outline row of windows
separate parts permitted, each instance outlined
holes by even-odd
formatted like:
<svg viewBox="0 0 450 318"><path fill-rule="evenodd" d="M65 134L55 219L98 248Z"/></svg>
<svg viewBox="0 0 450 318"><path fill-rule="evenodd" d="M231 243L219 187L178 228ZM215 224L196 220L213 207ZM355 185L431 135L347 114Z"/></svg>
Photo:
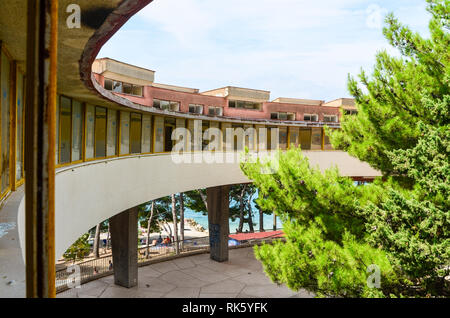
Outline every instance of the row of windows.
<svg viewBox="0 0 450 318"><path fill-rule="evenodd" d="M58 150L56 159L59 164L65 164L86 159L86 160L111 157L119 154L120 147L120 155L147 153L151 153L151 116L137 113L120 111L108 108L84 104L69 98L61 96L58 105L57 125L58 129L57 140ZM119 125L120 127L120 143L119 140Z"/></svg>
<svg viewBox="0 0 450 318"><path fill-rule="evenodd" d="M104 84L104 88L107 90L112 91L118 93L129 94L127 95L143 96L143 86L131 84L129 83L118 81L107 79L105 79Z"/></svg>
<svg viewBox="0 0 450 318"><path fill-rule="evenodd" d="M23 74L18 67L12 60L4 47L0 44L0 90L1 94L0 101L0 121L1 125L0 134L0 198L7 194L9 190L14 188L23 181L24 175L24 159L23 155L24 139L24 91L25 79ZM10 156L11 152L15 155ZM13 139L13 143L9 142Z"/></svg>
<svg viewBox="0 0 450 318"><path fill-rule="evenodd" d="M81 103L75 100L62 96L59 98L57 122L58 132L57 136L58 153L57 162L61 165L85 160L102 159L120 155L171 152L175 143L172 139L172 133L177 128L187 128L191 136L195 137L194 130L196 125L204 133L197 136L198 140L190 139L190 147L186 150L212 150L212 145L215 141L211 135L211 141L204 137L209 128L221 129L223 138L220 150L226 150L228 141L224 133L227 128L241 129L243 135L239 138L239 130L234 136L234 150L243 150L244 145L253 150L258 149L257 140L262 138L267 145L267 149L271 149L272 139L277 139L270 129L277 126L268 127L266 136L261 137L259 127L255 128L251 125L245 125L194 120L189 119L166 117L123 111ZM331 149L328 139L324 134L322 128L295 128L279 127L278 140L280 149L287 149L289 144L293 144L307 150ZM199 145L200 149L195 149L195 145Z"/></svg>

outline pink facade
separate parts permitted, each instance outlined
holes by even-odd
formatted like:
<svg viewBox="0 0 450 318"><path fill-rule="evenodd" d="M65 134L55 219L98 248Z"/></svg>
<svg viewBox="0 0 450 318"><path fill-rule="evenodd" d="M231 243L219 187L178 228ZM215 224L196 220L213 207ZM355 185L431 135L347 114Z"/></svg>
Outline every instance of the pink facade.
<svg viewBox="0 0 450 318"><path fill-rule="evenodd" d="M180 103L180 112L189 113L189 104L203 105L203 116L208 114L208 107L223 107L223 117L243 119L260 119L271 120L271 113L278 112L282 112L295 113L295 121L303 121L305 114L317 114L320 122L324 120L324 115L336 115L339 121L340 114L339 107L335 107L312 105L306 105L286 103L270 102L262 102L262 110L257 110L237 108L232 108L228 107L228 98L204 95L197 93L182 92L169 89L150 86L144 86L142 97L118 93L114 93L125 98L135 103L153 108L153 100L155 99L171 101ZM100 85L104 86L104 79L102 75L94 74Z"/></svg>

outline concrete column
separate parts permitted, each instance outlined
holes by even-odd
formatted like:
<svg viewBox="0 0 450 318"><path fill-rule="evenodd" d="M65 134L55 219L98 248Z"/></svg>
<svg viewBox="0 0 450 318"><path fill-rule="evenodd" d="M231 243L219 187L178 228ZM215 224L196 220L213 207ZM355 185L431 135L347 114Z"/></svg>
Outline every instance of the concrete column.
<svg viewBox="0 0 450 318"><path fill-rule="evenodd" d="M138 242L138 231L137 227L138 219L138 208L136 207L125 211L109 219L110 225L111 238L113 262L114 278L115 284L121 286L128 288L136 286L138 282L137 246Z"/></svg>
<svg viewBox="0 0 450 318"><path fill-rule="evenodd" d="M217 187L207 188L208 221L209 221L210 251L210 259L220 262L228 261L228 249L229 227L229 186L221 186Z"/></svg>

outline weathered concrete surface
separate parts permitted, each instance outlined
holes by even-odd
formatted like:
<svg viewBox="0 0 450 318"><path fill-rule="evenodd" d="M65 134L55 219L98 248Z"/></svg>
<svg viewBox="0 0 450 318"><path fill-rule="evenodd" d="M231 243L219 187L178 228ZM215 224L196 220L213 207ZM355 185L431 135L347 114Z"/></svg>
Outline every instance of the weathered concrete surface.
<svg viewBox="0 0 450 318"><path fill-rule="evenodd" d="M228 262L219 263L211 260L208 254L204 254L182 258L139 268L139 282L137 286L129 289L114 285L114 278L110 276L82 285L80 289L73 289L57 295L58 298L72 298L76 297L85 298L284 298L288 297L299 298L310 298L314 296L305 290L293 291L284 286L279 286L271 282L269 278L264 274L261 263L255 259L252 248L230 249L230 258Z"/></svg>
<svg viewBox="0 0 450 318"><path fill-rule="evenodd" d="M209 224L210 252L211 259L220 262L228 261L228 248L229 226L229 192L230 186L221 186L215 187L207 188L208 220Z"/></svg>
<svg viewBox="0 0 450 318"><path fill-rule="evenodd" d="M25 275L25 266L20 245L19 234L20 220L18 220L18 210L24 196L24 188L23 186L6 198L2 205L0 212L0 298L10 298L25 297L26 290Z"/></svg>
<svg viewBox="0 0 450 318"><path fill-rule="evenodd" d="M128 288L136 286L138 282L137 246L138 236L138 208L135 207L116 215L109 219L110 223L111 239L113 260L114 278L114 284Z"/></svg>

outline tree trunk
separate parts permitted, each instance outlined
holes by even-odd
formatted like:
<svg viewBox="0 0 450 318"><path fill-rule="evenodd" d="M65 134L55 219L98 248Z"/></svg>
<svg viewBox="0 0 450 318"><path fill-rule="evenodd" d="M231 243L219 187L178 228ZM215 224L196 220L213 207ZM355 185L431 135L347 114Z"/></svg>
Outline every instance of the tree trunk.
<svg viewBox="0 0 450 318"><path fill-rule="evenodd" d="M276 231L277 229L277 221L275 211L273 213L273 230Z"/></svg>
<svg viewBox="0 0 450 318"><path fill-rule="evenodd" d="M151 224L153 218L154 212L154 208L155 204L152 200L151 211L150 215L148 219L147 233L146 250L146 258L148 259L150 255L150 241L149 243L150 238Z"/></svg>
<svg viewBox="0 0 450 318"><path fill-rule="evenodd" d="M260 208L259 210L259 222L260 232L264 232L264 223L263 225L264 219L264 214L262 210Z"/></svg>
<svg viewBox="0 0 450 318"><path fill-rule="evenodd" d="M172 194L172 208L173 226L173 233L174 237L175 249L177 256L179 253L179 243L178 238L177 223L176 204L176 199L175 194Z"/></svg>
<svg viewBox="0 0 450 318"><path fill-rule="evenodd" d="M105 252L106 253L110 246L110 228L109 219L108 221L108 231L106 243Z"/></svg>
<svg viewBox="0 0 450 318"><path fill-rule="evenodd" d="M207 196L201 191L203 190L198 190L200 196L205 206L207 212L208 211L207 200Z"/></svg>
<svg viewBox="0 0 450 318"><path fill-rule="evenodd" d="M240 195L239 202L240 200L240 214L239 219L240 217L239 226L238 232L242 233L243 229L244 221L244 205L243 198L245 194L246 186L248 185L244 185Z"/></svg>
<svg viewBox="0 0 450 318"><path fill-rule="evenodd" d="M184 198L183 193L179 193L180 207L180 240L181 238L180 247L182 251L184 247L184 220Z"/></svg>
<svg viewBox="0 0 450 318"><path fill-rule="evenodd" d="M248 201L248 217L247 221L249 226L249 229L250 233L254 233L253 221L252 216L252 208L251 203L253 198L253 194L252 192L249 196Z"/></svg>
<svg viewBox="0 0 450 318"><path fill-rule="evenodd" d="M99 224L97 224L95 234L93 249L94 255L95 258L99 258L99 251L100 231L101 223Z"/></svg>
<svg viewBox="0 0 450 318"><path fill-rule="evenodd" d="M168 223L166 222L164 223L162 223L163 228L171 239L172 236L172 230ZM167 228L166 226L167 224Z"/></svg>

